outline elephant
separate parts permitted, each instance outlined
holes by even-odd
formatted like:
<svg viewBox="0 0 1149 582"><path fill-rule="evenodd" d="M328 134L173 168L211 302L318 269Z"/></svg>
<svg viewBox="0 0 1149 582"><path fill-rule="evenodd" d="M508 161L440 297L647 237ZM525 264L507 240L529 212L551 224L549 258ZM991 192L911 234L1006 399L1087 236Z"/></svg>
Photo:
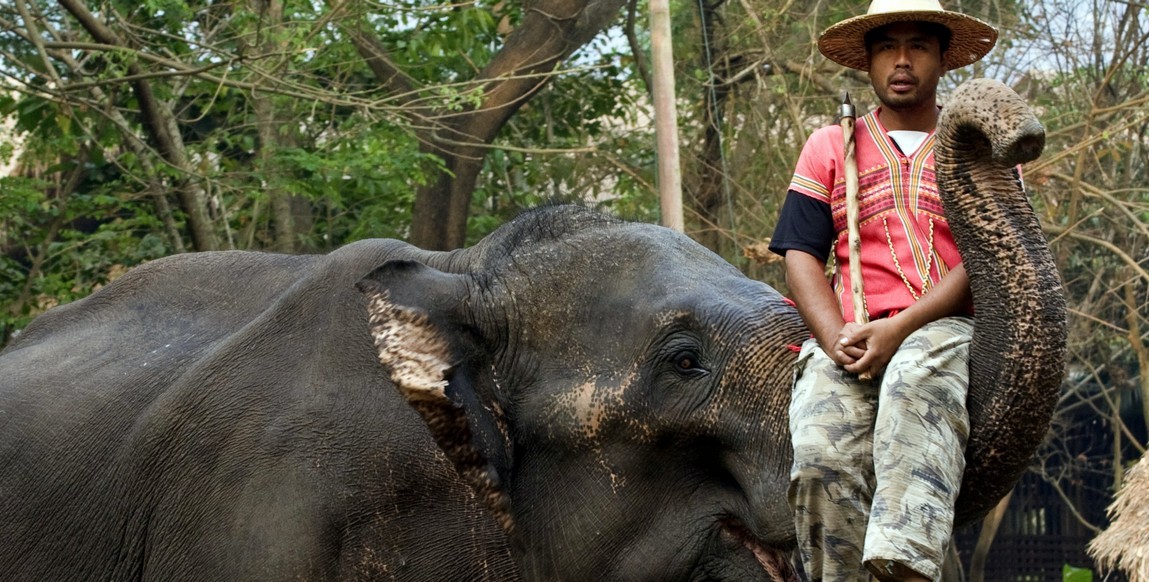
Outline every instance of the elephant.
<svg viewBox="0 0 1149 582"><path fill-rule="evenodd" d="M142 264L87 298L46 311L19 334L0 356L0 578L14 580L706 580L788 580L796 576L790 560L795 534L786 496L791 458L787 414L796 348L809 335L791 301L677 231L574 206L549 205L529 210L467 249L432 252L395 240L362 240L320 256L231 251L182 254ZM969 463L957 513L962 523L984 514L1014 484L1047 429L1064 365L1065 301L1051 255L1012 166L1041 152L1043 129L1012 91L981 83L954 93L938 158L947 209L969 273L977 313L971 360Z"/></svg>

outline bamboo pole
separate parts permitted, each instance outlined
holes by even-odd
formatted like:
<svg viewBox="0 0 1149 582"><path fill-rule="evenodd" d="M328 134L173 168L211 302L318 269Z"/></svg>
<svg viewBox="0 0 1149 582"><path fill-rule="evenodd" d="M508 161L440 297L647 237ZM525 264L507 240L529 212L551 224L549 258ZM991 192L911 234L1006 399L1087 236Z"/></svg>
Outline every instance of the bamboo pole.
<svg viewBox="0 0 1149 582"><path fill-rule="evenodd" d="M684 225L676 108L669 5L669 0L650 0L650 17L652 52L652 72L656 143L658 187L663 225L680 232L684 232Z"/></svg>

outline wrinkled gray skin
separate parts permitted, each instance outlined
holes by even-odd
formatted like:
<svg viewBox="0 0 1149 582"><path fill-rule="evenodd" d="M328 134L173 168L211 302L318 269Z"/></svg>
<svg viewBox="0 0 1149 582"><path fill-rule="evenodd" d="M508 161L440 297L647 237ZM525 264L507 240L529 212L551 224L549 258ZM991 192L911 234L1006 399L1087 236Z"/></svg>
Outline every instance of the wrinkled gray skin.
<svg viewBox="0 0 1149 582"><path fill-rule="evenodd" d="M141 266L87 299L55 309L35 321L0 357L0 578L17 580L128 579L166 580L766 580L790 575L778 557L792 545L793 531L786 496L790 458L786 414L795 346L808 336L795 310L772 289L748 278L686 237L658 226L626 223L575 207L551 207L529 212L470 249L448 253L425 252L398 241L365 240L321 257L237 252L180 255ZM1045 429L1056 386L977 387L970 474L976 477L961 503L966 520L985 511L1014 481ZM1011 263L994 285L1019 272L1044 272L1043 285L1014 289L1003 302L1024 294L1030 303L1003 311L1055 323L1060 288L1045 261L1049 251L1030 232L1024 258L1038 257L1037 267ZM1057 348L995 344L978 333L985 355L1034 354L1056 372L1011 372L1011 377L1058 379L1061 365ZM1025 233L1037 226L1022 196L1007 179L989 199L1021 197L1007 220ZM967 260L974 284L988 277Z"/></svg>

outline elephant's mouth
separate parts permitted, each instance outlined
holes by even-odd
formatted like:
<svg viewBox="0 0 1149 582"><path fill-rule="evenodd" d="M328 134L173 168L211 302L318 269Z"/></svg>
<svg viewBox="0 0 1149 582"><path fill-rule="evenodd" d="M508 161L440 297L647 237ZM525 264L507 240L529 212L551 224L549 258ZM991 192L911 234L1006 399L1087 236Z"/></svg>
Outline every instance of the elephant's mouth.
<svg viewBox="0 0 1149 582"><path fill-rule="evenodd" d="M786 552L776 548L768 546L756 537L737 518L729 517L721 521L722 530L724 534L740 543L754 555L754 557L772 582L798 582L798 577L791 565Z"/></svg>

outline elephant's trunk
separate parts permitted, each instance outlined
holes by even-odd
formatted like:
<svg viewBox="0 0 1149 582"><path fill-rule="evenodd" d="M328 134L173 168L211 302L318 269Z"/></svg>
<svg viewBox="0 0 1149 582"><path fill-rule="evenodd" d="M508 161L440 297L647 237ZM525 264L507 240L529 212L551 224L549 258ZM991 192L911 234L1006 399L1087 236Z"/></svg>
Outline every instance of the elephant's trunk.
<svg viewBox="0 0 1149 582"><path fill-rule="evenodd" d="M972 430L966 453L968 462L957 510L957 523L966 523L983 515L1015 484L1047 432L1064 373L1066 351L1067 315L1065 294L1047 242L1013 167L1037 157L1044 145L1044 129L1021 98L1003 83L979 78L959 86L940 117L936 153L939 186L951 228L970 280L976 317L970 356L970 383L968 401Z"/></svg>

